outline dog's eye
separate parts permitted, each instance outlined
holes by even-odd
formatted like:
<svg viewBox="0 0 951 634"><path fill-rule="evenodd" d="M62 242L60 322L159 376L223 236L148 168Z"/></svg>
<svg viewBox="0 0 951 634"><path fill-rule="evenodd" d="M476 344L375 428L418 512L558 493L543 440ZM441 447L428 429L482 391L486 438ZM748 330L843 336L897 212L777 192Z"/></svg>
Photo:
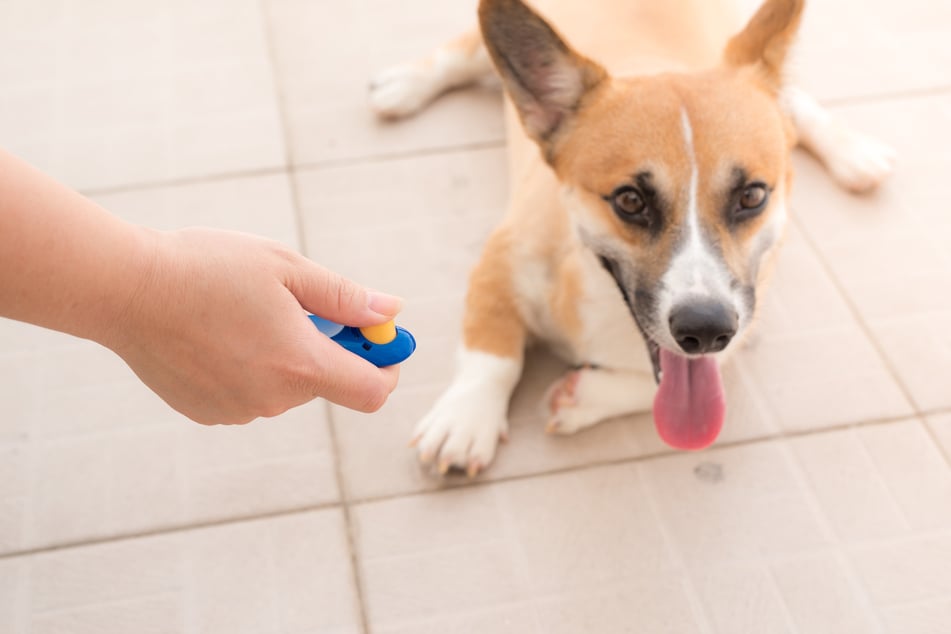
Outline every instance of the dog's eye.
<svg viewBox="0 0 951 634"><path fill-rule="evenodd" d="M624 220L630 222L634 222L645 226L649 223L648 208L643 196L637 189L628 186L620 189L615 192L611 200L613 208L616 214Z"/></svg>
<svg viewBox="0 0 951 634"><path fill-rule="evenodd" d="M740 221L750 218L758 214L765 206L769 197L769 190L763 183L753 183L744 188L737 202L734 212L734 219Z"/></svg>
<svg viewBox="0 0 951 634"><path fill-rule="evenodd" d="M741 207L745 209L754 209L762 205L766 200L768 193L764 185L755 184L747 187L744 191L741 197L740 202Z"/></svg>

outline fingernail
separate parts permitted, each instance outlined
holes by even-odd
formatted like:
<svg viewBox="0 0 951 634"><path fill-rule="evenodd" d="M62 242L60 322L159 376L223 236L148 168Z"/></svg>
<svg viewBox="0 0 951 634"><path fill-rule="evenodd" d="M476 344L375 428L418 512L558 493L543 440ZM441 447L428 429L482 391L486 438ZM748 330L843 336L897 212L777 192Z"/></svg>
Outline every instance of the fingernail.
<svg viewBox="0 0 951 634"><path fill-rule="evenodd" d="M394 316L402 310L403 302L402 298L378 292L372 291L368 293L368 306L372 311L385 316Z"/></svg>

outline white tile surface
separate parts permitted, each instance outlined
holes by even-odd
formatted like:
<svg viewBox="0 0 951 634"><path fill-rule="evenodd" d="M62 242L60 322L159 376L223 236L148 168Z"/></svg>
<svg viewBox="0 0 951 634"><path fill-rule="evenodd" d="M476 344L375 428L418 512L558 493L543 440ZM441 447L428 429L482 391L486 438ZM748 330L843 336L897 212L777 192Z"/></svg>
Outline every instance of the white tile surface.
<svg viewBox="0 0 951 634"><path fill-rule="evenodd" d="M453 613L487 613L514 602L535 613L536 632L567 632L582 624L616 624L625 603L649 623L675 622L696 629L692 615L672 614L674 605L687 596L650 505L640 498L639 476L632 466L618 466L360 505L354 510L358 550L365 579L371 628L393 629L424 628L443 622ZM591 596L617 596L602 614L592 609ZM650 575L651 584L638 579L641 574ZM605 543L617 544L617 549L603 549ZM409 586L399 580L413 578Z"/></svg>
<svg viewBox="0 0 951 634"><path fill-rule="evenodd" d="M360 631L343 520L340 511L322 511L226 526L208 528L69 549L0 561L0 600L16 607L1 614L19 627L10 632L134 632L222 634L262 632L291 632L331 634L352 634Z"/></svg>
<svg viewBox="0 0 951 634"><path fill-rule="evenodd" d="M285 153L273 77L269 61L260 4L254 0L204 3L197 9L189 3L114 2L77 4L52 0L6 1L0 11L0 85L0 134L6 148L76 188L91 189L283 166Z"/></svg>
<svg viewBox="0 0 951 634"><path fill-rule="evenodd" d="M427 631L472 622L511 624L513 606L535 618L523 622L527 632L624 631L635 625L653 632L887 632L896 623L915 620L912 605L926 606L922 624L946 608L948 578L943 569L949 534L946 524L934 528L903 516L902 501L919 499L909 492L916 486L935 507L942 503L941 483L951 471L925 443L925 467L915 448L927 439L920 421L907 421L749 444L694 454L664 456L629 465L610 466L360 504L353 513L371 628L389 632ZM892 492L879 490L901 469L906 484ZM866 523L884 522L885 530L855 530L861 515ZM884 506L892 515L878 516L868 510ZM839 456L845 467L838 473L831 456ZM903 445L909 450L887 451L888 446ZM878 490L862 481L872 477Z"/></svg>
<svg viewBox="0 0 951 634"><path fill-rule="evenodd" d="M499 93L491 86L451 94L411 121L382 124L366 108L366 86L376 70L425 53L473 24L475 1L214 0L207 2L0 0L0 143L75 187L119 189L96 200L131 221L163 229L200 225L254 232L284 242L364 283L407 296L403 321L421 342L388 406L373 416L332 409L333 429L321 402L244 428L204 428L186 422L155 397L111 353L55 333L0 320L0 633L357 634L363 612L373 634L483 633L944 634L951 616L951 399L951 360L947 194L951 20L947 2L810 3L792 76L834 108L834 116L897 146L900 161L893 179L871 197L846 196L810 158L797 155L793 218L756 333L726 372L729 418L717 448L696 454L672 453L659 442L648 414L611 421L569 439L545 436L536 401L565 368L546 353L535 354L512 404L512 438L478 486L456 488L464 479L440 481L421 471L406 444L412 427L449 379L468 270L505 207L508 188ZM349 527L338 502L337 463L352 507ZM100 541L14 557L5 553L91 540ZM141 187L167 179L186 182L173 187ZM362 605L355 588L354 564L362 582Z"/></svg>
<svg viewBox="0 0 951 634"><path fill-rule="evenodd" d="M0 383L0 399L8 408L0 424L0 451L11 458L2 466L12 474L0 492L0 552L99 538L302 507L335 501L338 494L324 404L320 402L244 429L204 428L184 419L142 385L120 358L94 344L9 321L0 323L0 370L8 379ZM99 196L97 202L130 221L162 229L199 225L253 232L299 247L290 182L284 173L167 187L151 188Z"/></svg>
<svg viewBox="0 0 951 634"><path fill-rule="evenodd" d="M429 2L422 0L394 3L383 0L359 0L343 3L326 0L271 0L266 5L286 118L291 132L291 157L298 164L346 160L501 141L503 137L501 97L498 89L472 89L444 96L420 116L395 123L377 120L367 106L368 87L373 76L386 68L428 54L434 47L474 26L476 1L452 2Z"/></svg>
<svg viewBox="0 0 951 634"><path fill-rule="evenodd" d="M142 189L96 196L95 200L111 212L137 224L163 230L197 226L218 228L255 234L276 240L300 249L291 182L285 173L258 176L238 177L177 186Z"/></svg>

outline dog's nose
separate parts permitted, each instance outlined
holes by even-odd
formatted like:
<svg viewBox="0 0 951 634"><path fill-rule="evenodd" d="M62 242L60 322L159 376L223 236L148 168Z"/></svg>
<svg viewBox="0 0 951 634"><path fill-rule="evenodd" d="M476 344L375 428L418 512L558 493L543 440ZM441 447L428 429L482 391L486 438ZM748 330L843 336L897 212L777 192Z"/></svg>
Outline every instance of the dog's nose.
<svg viewBox="0 0 951 634"><path fill-rule="evenodd" d="M669 323L673 337L684 352L691 354L699 354L719 352L727 346L737 331L738 322L736 313L732 308L711 300L702 300L679 306L671 312Z"/></svg>

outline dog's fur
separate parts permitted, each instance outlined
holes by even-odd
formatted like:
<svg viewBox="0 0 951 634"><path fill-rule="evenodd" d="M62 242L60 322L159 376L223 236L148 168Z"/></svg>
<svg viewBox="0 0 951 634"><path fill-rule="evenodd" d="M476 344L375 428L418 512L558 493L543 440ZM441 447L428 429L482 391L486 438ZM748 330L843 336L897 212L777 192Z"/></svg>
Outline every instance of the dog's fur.
<svg viewBox="0 0 951 634"><path fill-rule="evenodd" d="M455 466L475 475L492 461L499 437L506 434L508 401L522 370L523 351L530 338L544 339L577 368L551 387L547 399L550 432L571 433L613 416L652 408L659 350L697 357L672 324L683 307L718 311L730 325L725 335L699 350L723 357L749 328L769 263L783 231L792 176L789 153L797 141L815 154L842 185L857 192L872 188L891 170L892 150L876 141L837 126L812 98L784 83L783 67L801 18L803 0L767 0L742 29L741 8L725 0L543 0L535 3L545 19L519 0L481 0L480 29L443 46L424 59L388 70L371 86L371 104L382 116L397 117L415 112L442 91L474 82L496 68L507 94L512 196L509 216L492 235L470 279L458 375L415 432L421 461L437 464L441 474Z"/></svg>

